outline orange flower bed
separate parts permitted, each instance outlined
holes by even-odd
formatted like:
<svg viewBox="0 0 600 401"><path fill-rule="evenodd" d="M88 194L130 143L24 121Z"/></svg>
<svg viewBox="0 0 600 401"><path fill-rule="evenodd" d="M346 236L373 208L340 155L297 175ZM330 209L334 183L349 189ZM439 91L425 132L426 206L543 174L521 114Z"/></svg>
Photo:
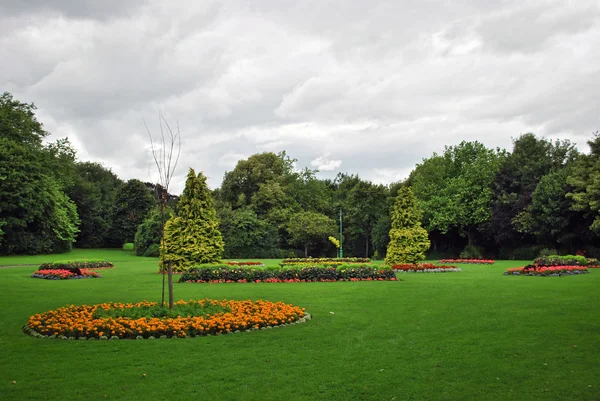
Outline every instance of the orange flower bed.
<svg viewBox="0 0 600 401"><path fill-rule="evenodd" d="M93 305L68 306L31 316L23 331L37 337L53 337L65 339L129 339L183 337L189 337L229 333L247 330L254 330L302 322L310 319L304 308L281 302L257 301L214 300L204 299L202 300L178 301L176 305L196 304L221 307L231 311L203 316L179 316L175 318L159 317L146 318L110 317L94 318L97 308L108 310L157 306L157 302L121 303L108 303Z"/></svg>

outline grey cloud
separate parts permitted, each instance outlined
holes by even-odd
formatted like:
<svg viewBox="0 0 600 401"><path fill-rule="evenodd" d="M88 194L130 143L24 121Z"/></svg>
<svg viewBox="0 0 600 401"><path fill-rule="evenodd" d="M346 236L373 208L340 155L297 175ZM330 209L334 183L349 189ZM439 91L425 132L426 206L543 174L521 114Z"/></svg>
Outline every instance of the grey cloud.
<svg viewBox="0 0 600 401"><path fill-rule="evenodd" d="M11 60L0 71L0 86L24 101L34 101L54 138L68 135L79 148L81 157L104 162L124 178L149 179L153 170L143 120L156 133L156 116L161 109L170 122L179 121L184 142L182 156L174 187L181 191L188 166L206 172L211 188L220 185L224 172L234 167L238 159L258 152L287 150L301 168L324 155L342 162L339 170L384 183L404 177L421 159L463 140L480 140L488 146L511 147L511 138L528 131L577 140L581 146L589 133L598 129L597 113L600 57L595 45L600 42L600 23L597 2L517 1L486 2L471 0L451 2L427 1L292 1L284 0L208 2L183 1L171 3L155 0L144 2L3 2L0 6L0 60ZM338 170L320 172L321 177L334 177Z"/></svg>

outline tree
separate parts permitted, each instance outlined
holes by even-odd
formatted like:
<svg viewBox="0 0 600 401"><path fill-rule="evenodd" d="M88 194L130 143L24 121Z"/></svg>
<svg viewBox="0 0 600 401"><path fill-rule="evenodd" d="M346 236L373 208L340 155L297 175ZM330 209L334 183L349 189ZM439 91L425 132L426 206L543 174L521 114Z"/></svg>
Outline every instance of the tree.
<svg viewBox="0 0 600 401"><path fill-rule="evenodd" d="M162 216L160 207L154 207L148 214L142 223L139 225L135 235L134 246L135 252L137 256L156 257L160 256L160 246L162 238ZM165 210L165 219L169 219L173 215L173 211L168 206Z"/></svg>
<svg viewBox="0 0 600 401"><path fill-rule="evenodd" d="M169 190L170 184L179 160L181 147L181 138L178 123L173 130L161 112L159 114L159 120L160 136L156 142L153 137L145 122L144 122L151 144L151 152L157 168L158 176L158 181L154 186L161 216L161 222L160 231L162 240L160 253L161 259L160 265L161 269L165 268L167 250L166 245L165 232L167 207L169 199ZM173 270L170 260L167 267L168 279L169 309L174 309L173 276ZM161 300L161 306L164 306L165 294L165 281L163 273Z"/></svg>
<svg viewBox="0 0 600 401"><path fill-rule="evenodd" d="M522 212L517 215L513 220L517 229L535 236L539 243L551 245L555 249L565 248L574 253L589 236L589 231L582 212L574 211L572 207L573 201L565 195L573 189L567 183L570 169L564 168L545 175L540 181L532 195L531 204Z"/></svg>
<svg viewBox="0 0 600 401"><path fill-rule="evenodd" d="M417 263L425 258L425 252L429 249L430 245L427 232L421 225L421 212L419 209L417 201L412 191L411 187L404 186L399 191L391 218L392 222L392 228L389 233L390 241L387 251L385 260L387 264L391 266L402 263Z"/></svg>
<svg viewBox="0 0 600 401"><path fill-rule="evenodd" d="M224 244L222 236L218 228L218 222L213 200L206 183L206 178L201 171L196 177L194 170L190 168L187 178L185 188L180 198L177 215L167 221L164 231L164 252L161 250L161 257L171 262L174 271L184 271L195 264L216 263L221 259L224 249ZM162 264L162 269L166 268Z"/></svg>
<svg viewBox="0 0 600 401"><path fill-rule="evenodd" d="M280 251L277 246L278 242L277 228L263 220L259 219L255 212L248 208L244 208L233 210L229 209L219 209L219 229L223 236L225 244L224 253L224 258L276 258L280 257Z"/></svg>
<svg viewBox="0 0 600 401"><path fill-rule="evenodd" d="M492 196L492 183L500 167L504 154L498 150L487 149L484 145L478 142L463 142L455 147L446 147L443 156L435 155L417 166L409 178L414 192L424 212L424 220L428 230L438 230L443 234L454 228L468 239L468 244L472 246L475 233L480 225L488 221L491 215Z"/></svg>
<svg viewBox="0 0 600 401"><path fill-rule="evenodd" d="M42 125L35 117L35 105L26 104L14 99L11 94L5 93L0 96L0 183L0 225L1 229L0 244L0 254L64 252L70 249L76 233L79 222L76 210L71 201L64 195L62 183L58 180L52 167L54 164L53 155L47 152L42 145L42 141L48 134L43 130Z"/></svg>
<svg viewBox="0 0 600 401"><path fill-rule="evenodd" d="M289 223L288 229L292 237L292 243L300 245L304 247L305 257L308 257L308 252L309 246L327 241L327 238L332 235L336 235L336 224L332 219L322 214L314 212L301 212L293 215Z"/></svg>
<svg viewBox="0 0 600 401"><path fill-rule="evenodd" d="M123 183L114 173L100 164L92 162L83 162L75 164L75 173L74 184L68 192L69 196L76 205L78 214L81 222L75 246L82 248L99 248L111 245L111 230L113 222L113 209L117 192Z"/></svg>
<svg viewBox="0 0 600 401"><path fill-rule="evenodd" d="M600 235L600 134L596 132L592 140L588 141L591 151L590 155L583 155L579 161L575 164L567 181L573 187L572 191L568 193L568 197L573 200L572 210L586 212L593 220L590 229Z"/></svg>
<svg viewBox="0 0 600 401"><path fill-rule="evenodd" d="M113 212L112 237L112 245L119 247L125 243L134 241L137 229L144 219L154 203L154 200L150 192L143 182L136 179L132 179L128 181L117 190Z"/></svg>
<svg viewBox="0 0 600 401"><path fill-rule="evenodd" d="M520 224L514 221L515 217L524 212L531 203L533 194L542 178L549 173L563 168L577 158L577 152L573 144L568 141L558 141L552 142L544 138L537 138L533 133L526 133L513 141L513 150L504 160L494 180L492 187L494 193L493 197L489 231L495 239L496 244L507 244L514 247L528 240L522 235L530 231L519 229Z"/></svg>
<svg viewBox="0 0 600 401"><path fill-rule="evenodd" d="M369 257L369 251L375 225L382 215L386 214L386 208L387 188L382 185L375 185L370 182L360 180L348 193L344 209L346 212L345 224L353 235L362 236L365 244L365 257Z"/></svg>

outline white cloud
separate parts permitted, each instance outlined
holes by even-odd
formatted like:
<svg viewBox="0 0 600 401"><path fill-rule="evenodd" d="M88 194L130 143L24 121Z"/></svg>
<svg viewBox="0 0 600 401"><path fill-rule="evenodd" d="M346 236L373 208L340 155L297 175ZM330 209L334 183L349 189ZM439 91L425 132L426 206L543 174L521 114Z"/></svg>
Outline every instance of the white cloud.
<svg viewBox="0 0 600 401"><path fill-rule="evenodd" d="M329 158L330 154L328 153L324 155L316 158L311 161L311 166L315 167L321 171L333 171L338 169L342 164L342 160L333 160Z"/></svg>

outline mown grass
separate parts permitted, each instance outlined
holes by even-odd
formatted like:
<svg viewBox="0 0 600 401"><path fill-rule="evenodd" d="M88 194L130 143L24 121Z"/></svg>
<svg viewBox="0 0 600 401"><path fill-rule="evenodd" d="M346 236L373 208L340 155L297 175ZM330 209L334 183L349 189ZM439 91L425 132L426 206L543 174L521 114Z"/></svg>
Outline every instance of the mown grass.
<svg viewBox="0 0 600 401"><path fill-rule="evenodd" d="M68 341L36 339L23 334L20 329L30 315L68 304L159 300L161 276L156 273L156 259L136 257L120 250L76 251L66 255L0 258L0 265L38 263L61 259L106 259L115 263L115 269L102 270L103 280L50 281L29 279L35 266L0 269L0 346L3 352L0 367L0 399L5 400L74 400L78 399L149 400L532 400L600 400L598 369L600 365L600 269L587 275L563 277L502 277L505 267L517 267L524 262L497 262L494 266L462 265L463 273L427 274L403 274L399 282L241 284L175 284L176 299L216 298L280 300L305 307L314 317L309 323L283 328L224 336L166 340Z"/></svg>

